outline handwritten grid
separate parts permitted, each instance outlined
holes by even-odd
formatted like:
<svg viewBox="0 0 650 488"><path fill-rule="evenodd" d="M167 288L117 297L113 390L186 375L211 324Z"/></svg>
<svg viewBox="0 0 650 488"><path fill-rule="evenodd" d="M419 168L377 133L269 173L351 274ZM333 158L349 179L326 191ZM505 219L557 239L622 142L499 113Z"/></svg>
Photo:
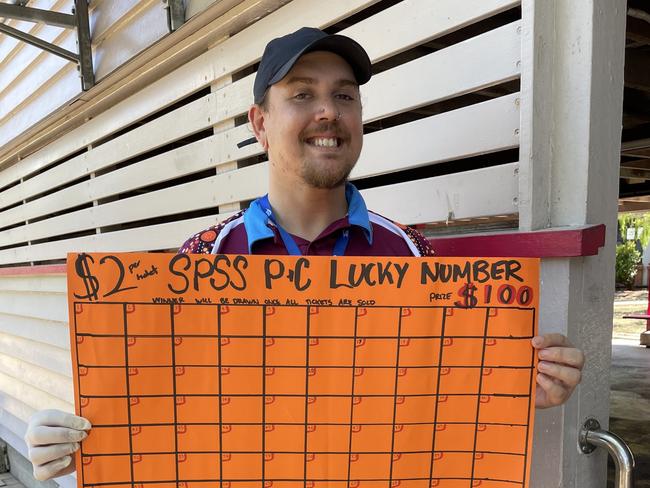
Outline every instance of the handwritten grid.
<svg viewBox="0 0 650 488"><path fill-rule="evenodd" d="M93 304L75 304L75 328L82 413L93 420L93 432L82 448L82 482L84 486L239 487L399 486L416 487L524 486L532 376L532 353L528 344L534 328L534 309L497 308L387 307L238 306L211 305ZM481 330L464 330L467 314L482 314ZM524 379L526 390L506 391L507 379L513 375ZM98 324L92 311L103 306L104 323ZM101 384L104 391L88 391L86 384ZM520 419L518 423L503 422L503 415ZM91 356L99 359L92 365L85 360ZM106 352L121 350L123 355Z"/></svg>

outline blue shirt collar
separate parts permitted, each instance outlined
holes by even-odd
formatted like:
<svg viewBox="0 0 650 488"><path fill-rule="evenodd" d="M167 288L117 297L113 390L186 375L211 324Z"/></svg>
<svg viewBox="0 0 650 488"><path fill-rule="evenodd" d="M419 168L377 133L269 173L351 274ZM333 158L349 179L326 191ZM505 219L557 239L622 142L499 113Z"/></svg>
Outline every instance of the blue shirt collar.
<svg viewBox="0 0 650 488"><path fill-rule="evenodd" d="M248 241L248 250L252 255L252 247L258 241L275 237L275 232L269 225L269 219L260 204L258 198L251 203L249 207L244 213L244 224ZM354 225L362 228L369 244L372 245L373 236L372 227L369 218L368 211L362 196L353 184L346 182L345 194L348 205L348 213L347 217L350 225Z"/></svg>

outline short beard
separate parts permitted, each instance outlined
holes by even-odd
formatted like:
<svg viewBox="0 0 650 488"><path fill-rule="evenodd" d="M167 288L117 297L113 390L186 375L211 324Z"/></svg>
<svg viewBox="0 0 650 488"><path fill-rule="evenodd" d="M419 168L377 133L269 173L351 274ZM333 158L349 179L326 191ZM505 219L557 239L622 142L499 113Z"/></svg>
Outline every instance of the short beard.
<svg viewBox="0 0 650 488"><path fill-rule="evenodd" d="M301 167L301 179L311 186L318 189L333 189L341 186L347 181L348 177L355 165L355 162L346 164L337 168L328 168L324 171L316 165L303 161Z"/></svg>

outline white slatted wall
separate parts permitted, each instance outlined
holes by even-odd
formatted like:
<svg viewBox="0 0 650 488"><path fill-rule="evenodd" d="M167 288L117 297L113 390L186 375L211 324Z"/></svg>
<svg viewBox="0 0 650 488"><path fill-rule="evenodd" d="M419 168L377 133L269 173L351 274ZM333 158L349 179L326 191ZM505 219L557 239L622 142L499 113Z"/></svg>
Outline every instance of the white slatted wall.
<svg viewBox="0 0 650 488"><path fill-rule="evenodd" d="M252 135L243 118L252 99L253 69L267 40L307 24L352 36L367 48L377 73L362 91L366 129L363 152L351 178L359 184L370 208L408 224L517 213L517 151L519 144L520 9L518 0L331 0L326 8L313 8L314 0L293 0L43 149L0 172L0 266L61 262L67 251L119 251L175 249L191 234L229 215L266 191L268 168L258 144L238 149L236 143ZM0 388L3 411L1 436L21 451L26 419L34 409L49 406L72 409L64 277L59 276L0 277Z"/></svg>

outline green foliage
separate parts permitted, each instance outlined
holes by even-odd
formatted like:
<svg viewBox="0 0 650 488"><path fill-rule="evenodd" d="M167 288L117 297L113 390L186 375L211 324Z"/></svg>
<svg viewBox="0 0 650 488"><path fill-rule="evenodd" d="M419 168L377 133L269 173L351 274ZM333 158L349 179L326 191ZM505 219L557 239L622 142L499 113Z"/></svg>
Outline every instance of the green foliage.
<svg viewBox="0 0 650 488"><path fill-rule="evenodd" d="M627 238L627 230L630 228L634 228L636 238L645 249L650 241L650 213L636 214L629 214L619 214L618 219L618 227L621 240L626 242Z"/></svg>
<svg viewBox="0 0 650 488"><path fill-rule="evenodd" d="M628 288L632 287L637 270L637 268L641 261L641 255L636 248L634 241L629 241L616 246L616 260L615 267L616 283L624 285Z"/></svg>

